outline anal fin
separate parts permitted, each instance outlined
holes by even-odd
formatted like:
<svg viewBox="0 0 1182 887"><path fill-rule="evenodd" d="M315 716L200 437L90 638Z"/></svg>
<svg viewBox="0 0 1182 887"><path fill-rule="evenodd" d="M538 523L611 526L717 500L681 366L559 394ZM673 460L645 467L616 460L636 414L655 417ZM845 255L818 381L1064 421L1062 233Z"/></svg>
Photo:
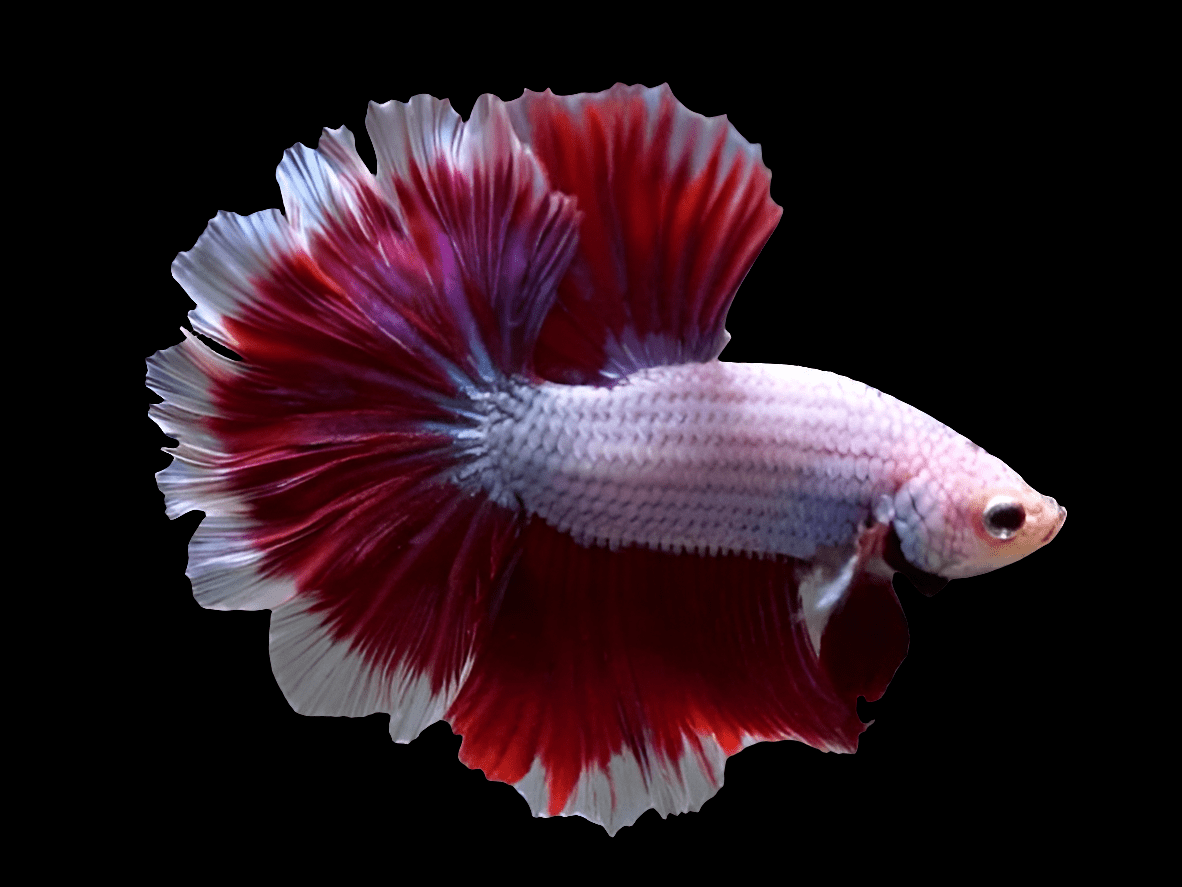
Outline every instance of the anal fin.
<svg viewBox="0 0 1182 887"><path fill-rule="evenodd" d="M523 533L521 554L493 623L446 718L463 738L460 759L492 778L516 785L538 816L579 814L615 831L652 807L665 814L697 808L721 786L725 757L757 741L794 738L824 750L852 752L865 725L857 717L855 688L872 694L899 663L871 669L870 681L860 679L867 662L848 669L836 657L866 630L864 615L890 608L856 577L849 597L826 633L836 652L817 657L803 621L797 585L803 562L784 557L760 559L741 554L677 554L632 546L614 551L580 544L536 518Z"/></svg>

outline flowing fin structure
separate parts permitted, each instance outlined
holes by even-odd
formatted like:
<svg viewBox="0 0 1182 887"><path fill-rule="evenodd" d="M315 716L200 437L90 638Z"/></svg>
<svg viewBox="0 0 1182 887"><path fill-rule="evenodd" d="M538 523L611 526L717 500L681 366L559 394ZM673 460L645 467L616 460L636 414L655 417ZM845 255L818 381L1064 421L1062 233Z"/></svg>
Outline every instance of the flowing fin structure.
<svg viewBox="0 0 1182 887"><path fill-rule="evenodd" d="M570 536L534 519L525 532L522 556L510 579L497 620L447 718L463 737L460 759L496 779L515 784L537 815L582 815L614 833L651 807L664 815L698 809L721 787L726 757L759 740L797 739L825 751L853 752L865 727L855 712L858 695L878 699L906 652L908 633L889 581L852 568L835 596L841 601L826 627L823 646L841 654L832 665L814 650L796 590L814 567L789 557L755 558L740 554L676 554L634 546L617 550L577 545ZM867 604L876 609L867 625ZM884 611L892 622L875 622ZM883 638L863 648L866 638Z"/></svg>
<svg viewBox="0 0 1182 887"><path fill-rule="evenodd" d="M853 752L862 729L856 698L880 696L907 648L906 626L888 579L867 569L884 545L881 523L815 561L751 551L674 551L583 544L522 505L490 440L539 448L542 432L516 427L504 406L524 386L615 386L642 368L713 361L726 343L725 316L735 291L780 218L759 153L724 120L690 113L668 91L618 85L602 94L564 97L530 92L510 104L484 95L465 124L446 102L423 96L371 108L366 124L378 158L375 176L360 161L348 130L325 131L318 148L292 147L277 170L286 213L219 214L173 273L196 303L193 328L241 356L222 358L194 336L149 360L148 383L163 399L152 415L180 443L159 479L171 517L196 508L207 513L190 546L189 575L203 607L272 609L271 656L277 680L296 711L327 716L390 712L393 739L406 742L441 717L463 736L462 761L518 788L538 816L581 815L615 832L652 807L663 815L697 809L720 788L726 757L760 740L793 738L828 751ZM563 416L545 424L557 436L580 415Z"/></svg>
<svg viewBox="0 0 1182 887"><path fill-rule="evenodd" d="M553 188L575 196L583 214L578 249L560 286L557 303L545 321L535 357L538 371L545 378L563 383L608 384L641 368L711 360L719 355L729 338L723 323L737 288L779 221L782 211L769 197L771 173L763 164L759 146L746 142L724 117L707 118L684 108L666 85L655 88L617 86L603 93L562 96L528 91L508 106L518 135L541 160Z"/></svg>
<svg viewBox="0 0 1182 887"><path fill-rule="evenodd" d="M405 742L442 716L464 676L515 558L521 515L491 503L484 491L452 482L471 452L480 399L510 375L526 371L538 332L576 243L578 214L571 198L548 189L542 170L514 134L502 103L485 96L465 125L447 103L421 95L408 103L372 107L366 124L377 148L377 177L361 163L348 130L325 131L318 149L292 147L277 170L286 216L272 210L245 217L220 212L190 252L177 256L173 274L196 303L193 328L241 356L237 361L221 357L194 337L149 359L148 383L165 401L152 409L157 422L181 443L159 480L171 517L195 508L207 513L190 546L188 571L199 603L210 608L273 609L271 651L275 675L292 705L302 713L339 715L389 711L393 738Z"/></svg>

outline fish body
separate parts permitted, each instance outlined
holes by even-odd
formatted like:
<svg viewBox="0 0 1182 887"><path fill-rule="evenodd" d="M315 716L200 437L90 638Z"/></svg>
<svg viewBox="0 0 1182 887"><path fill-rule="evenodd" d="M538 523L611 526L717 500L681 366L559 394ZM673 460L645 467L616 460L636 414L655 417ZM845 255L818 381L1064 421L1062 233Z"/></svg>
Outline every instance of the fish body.
<svg viewBox="0 0 1182 887"><path fill-rule="evenodd" d="M920 411L865 385L829 372L783 365L712 362L641 370L610 387L539 384L510 385L487 400L487 414L477 436L460 439L472 447L474 463L457 474L457 482L470 480L507 508L517 503L582 544L639 545L658 550L812 558L818 545L840 545L853 539L884 496L899 515L900 530L907 535L903 514L913 514L912 496L924 501L957 494L940 486L943 479L989 474L1020 486L1021 479L963 437ZM942 549L932 539L916 556L917 565L939 575L965 574L964 557L951 541Z"/></svg>
<svg viewBox="0 0 1182 887"><path fill-rule="evenodd" d="M908 647L907 627L889 581L902 570L924 591L1016 561L1053 539L1067 514L996 458L926 414L868 386L820 369L721 362L726 308L779 218L760 156L723 118L700 118L661 88L618 87L592 97L528 93L511 104L484 96L468 122L429 96L370 108L377 174L360 163L347 130L326 131L317 150L293 147L278 170L286 214L219 215L173 272L197 304L193 328L239 357L221 357L195 336L149 359L148 382L163 399L152 416L180 444L159 480L170 516L205 511L190 548L189 577L203 607L271 610L271 665L290 704L304 714L390 714L393 739L406 742L441 718L463 736L462 761L518 788L538 815L583 815L614 832L651 807L665 814L697 808L719 788L726 757L751 743L790 737L827 751L853 751L862 730L855 703L881 696Z"/></svg>

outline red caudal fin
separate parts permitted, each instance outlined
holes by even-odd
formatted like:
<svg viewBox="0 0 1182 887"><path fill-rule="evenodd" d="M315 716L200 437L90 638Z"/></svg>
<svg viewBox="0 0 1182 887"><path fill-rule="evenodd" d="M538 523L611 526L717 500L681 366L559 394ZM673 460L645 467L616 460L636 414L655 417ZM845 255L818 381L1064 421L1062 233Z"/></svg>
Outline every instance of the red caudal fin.
<svg viewBox="0 0 1182 887"><path fill-rule="evenodd" d="M508 105L516 132L542 163L552 188L575 197L583 214L577 252L559 288L558 301L543 327L536 356L536 368L543 377L557 382L603 384L644 367L710 360L726 345L725 317L737 289L783 212L770 198L770 172L763 164L759 147L746 142L724 117L708 118L682 107L667 85L654 88L618 85L602 93L565 96L528 92Z"/></svg>
<svg viewBox="0 0 1182 887"><path fill-rule="evenodd" d="M651 807L665 814L696 809L719 789L726 757L759 740L794 738L826 751L853 752L864 726L855 712L858 695L877 697L907 650L906 627L888 581L861 572L859 563L833 577L844 604L828 623L820 657L814 650L798 589L815 567L789 558L676 554L635 547L617 550L584 547L537 519L526 529L522 556L508 583L495 621L447 718L463 737L461 760L492 778L515 784L538 815L581 815L614 832ZM858 651L872 621L885 615L889 643ZM824 654L830 643L855 664ZM851 595L841 594L851 582L857 587Z"/></svg>
<svg viewBox="0 0 1182 887"><path fill-rule="evenodd" d="M245 217L220 212L191 251L177 257L173 273L195 302L194 329L238 354L240 361L221 357L195 337L149 359L148 383L165 401L152 409L163 429L181 442L159 480L171 516L196 508L207 513L191 543L188 570L199 603L214 608L275 609L271 651L277 677L295 708L310 713L393 712L395 738L407 739L436 719L460 682L513 560L519 516L455 480L468 456L478 394L500 379L524 370L578 236L574 200L550 189L537 162L516 138L501 102L485 96L465 125L446 102L424 97L372 108L367 124L377 149L377 176L363 167L348 130L325 131L317 151L296 145L277 170L286 216L272 210Z"/></svg>

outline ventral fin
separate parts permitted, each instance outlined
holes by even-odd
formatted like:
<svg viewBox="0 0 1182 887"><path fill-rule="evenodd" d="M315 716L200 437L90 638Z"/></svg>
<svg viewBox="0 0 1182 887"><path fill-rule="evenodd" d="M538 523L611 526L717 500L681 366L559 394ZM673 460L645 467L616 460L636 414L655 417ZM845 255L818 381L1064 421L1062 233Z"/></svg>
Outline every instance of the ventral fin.
<svg viewBox="0 0 1182 887"><path fill-rule="evenodd" d="M838 694L847 699L862 697L871 702L881 698L895 673L905 657L909 646L909 634L905 616L889 580L863 571L852 582L841 605L834 613L827 624L821 644L821 661Z"/></svg>
<svg viewBox="0 0 1182 887"><path fill-rule="evenodd" d="M859 696L872 701L880 699L910 646L906 619L891 584L890 573L881 570L880 561L888 537L893 531L887 523L873 523L860 529L854 544L836 549L821 549L800 576L800 600L810 639L818 650L822 666L837 693L844 699L855 702Z"/></svg>
<svg viewBox="0 0 1182 887"><path fill-rule="evenodd" d="M535 355L535 371L553 382L604 385L645 367L711 360L717 357L728 339L723 323L736 290L778 222L782 210L770 198L770 172L763 164L759 146L746 142L725 117L708 118L690 111L678 102L667 85L654 88L618 85L602 93L566 96L529 92L507 105L516 133L541 162L552 188L575 197L582 216L577 250L542 330Z"/></svg>

